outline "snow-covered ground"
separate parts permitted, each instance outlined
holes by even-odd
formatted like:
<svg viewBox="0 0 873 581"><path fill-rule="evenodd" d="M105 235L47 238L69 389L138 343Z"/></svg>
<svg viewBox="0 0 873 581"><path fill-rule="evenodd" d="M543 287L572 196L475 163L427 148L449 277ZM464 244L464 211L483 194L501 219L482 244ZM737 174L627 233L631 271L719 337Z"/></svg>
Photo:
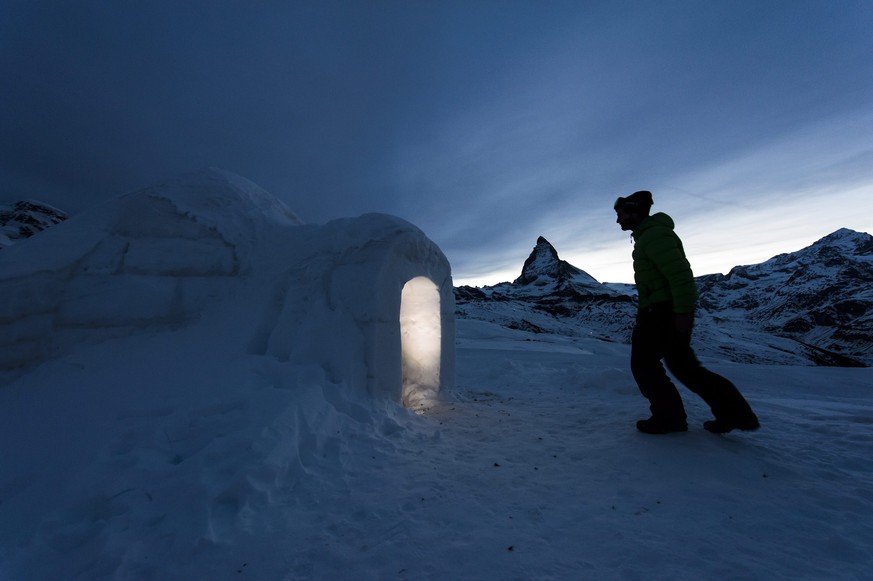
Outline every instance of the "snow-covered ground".
<svg viewBox="0 0 873 581"><path fill-rule="evenodd" d="M692 427L688 433L657 437L636 433L632 424L647 411L627 368L628 346L589 339L533 335L477 321L458 321L457 386L425 413L414 413L393 402L330 382L320 370L232 352L233 330L222 335L208 325L105 342L46 363L0 390L0 580L140 579L866 579L873 563L873 370L705 363L736 381L753 404L764 425L758 432L714 436L699 426L709 416L698 400L686 398Z"/></svg>

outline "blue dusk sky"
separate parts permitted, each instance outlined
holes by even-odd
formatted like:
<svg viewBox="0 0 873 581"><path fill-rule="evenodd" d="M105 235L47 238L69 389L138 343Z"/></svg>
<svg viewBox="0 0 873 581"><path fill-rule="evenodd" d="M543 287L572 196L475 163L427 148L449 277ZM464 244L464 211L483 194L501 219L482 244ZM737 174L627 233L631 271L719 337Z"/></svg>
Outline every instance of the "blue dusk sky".
<svg viewBox="0 0 873 581"><path fill-rule="evenodd" d="M75 214L104 199L209 165L238 173L283 199L304 221L314 223L371 212L391 213L416 224L443 249L452 264L456 284L485 285L516 278L538 235L545 236L565 259L604 282L631 282L630 241L614 222L614 198L644 188L654 192L655 210L673 216L696 274L719 272L798 249L842 227L873 233L873 3L868 0L532 1L290 1L158 0L143 2L1 0L0 13L0 200L38 199Z"/></svg>

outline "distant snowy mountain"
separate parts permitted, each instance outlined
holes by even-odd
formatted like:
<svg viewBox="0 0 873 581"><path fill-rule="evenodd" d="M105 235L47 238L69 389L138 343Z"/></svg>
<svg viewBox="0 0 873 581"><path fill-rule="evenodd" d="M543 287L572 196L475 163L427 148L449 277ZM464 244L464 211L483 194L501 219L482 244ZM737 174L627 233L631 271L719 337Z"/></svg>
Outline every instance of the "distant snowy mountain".
<svg viewBox="0 0 873 581"><path fill-rule="evenodd" d="M559 258L556 249L542 236L538 238L536 246L524 264L521 275L513 283L517 285L527 285L544 286L557 284L559 285L571 282L574 286L578 285L592 287L597 287L601 286L595 279L580 269Z"/></svg>
<svg viewBox="0 0 873 581"><path fill-rule="evenodd" d="M808 247L793 253L779 255L761 264L735 267L726 275L711 275L698 278L698 286L701 293L700 306L719 321L750 322L775 335L794 339L807 347L812 359L818 363L850 365L855 361L873 366L873 246L873 235L842 229L825 237Z"/></svg>
<svg viewBox="0 0 873 581"><path fill-rule="evenodd" d="M611 341L627 342L635 309L633 297L600 283L586 272L560 259L554 247L543 237L539 237L535 247L525 262L521 274L514 282L479 288L463 286L456 289L457 314L461 317L496 322L509 328L573 336L590 336Z"/></svg>
<svg viewBox="0 0 873 581"><path fill-rule="evenodd" d="M0 206L0 249L12 245L20 240L28 238L45 229L66 220L68 216L65 212L44 203L31 200L17 202L10 206L6 205Z"/></svg>
<svg viewBox="0 0 873 581"><path fill-rule="evenodd" d="M781 255L759 265L735 267L729 274L697 277L700 299L695 344L701 354L742 362L832 365L873 365L873 252L873 236L843 228L801 251ZM460 287L455 291L458 317L494 322L510 328L572 336L588 336L628 343L636 309L634 296L628 293L628 286L603 285L582 270L560 259L554 247L541 236L516 281L480 288Z"/></svg>

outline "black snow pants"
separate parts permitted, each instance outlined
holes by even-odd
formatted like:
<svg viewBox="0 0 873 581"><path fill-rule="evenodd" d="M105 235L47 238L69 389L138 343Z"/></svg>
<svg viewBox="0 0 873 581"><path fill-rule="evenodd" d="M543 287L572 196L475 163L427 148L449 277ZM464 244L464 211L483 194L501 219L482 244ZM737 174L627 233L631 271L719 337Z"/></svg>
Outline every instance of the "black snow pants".
<svg viewBox="0 0 873 581"><path fill-rule="evenodd" d="M668 376L661 362L662 358L672 375L694 393L701 397L710 407L716 419L744 418L752 413L750 406L732 382L702 366L691 348L691 332L683 333L675 329L671 303L661 303L641 310L638 315L632 338L631 370L643 396L649 400L652 417L666 421L687 420L683 402L675 386Z"/></svg>

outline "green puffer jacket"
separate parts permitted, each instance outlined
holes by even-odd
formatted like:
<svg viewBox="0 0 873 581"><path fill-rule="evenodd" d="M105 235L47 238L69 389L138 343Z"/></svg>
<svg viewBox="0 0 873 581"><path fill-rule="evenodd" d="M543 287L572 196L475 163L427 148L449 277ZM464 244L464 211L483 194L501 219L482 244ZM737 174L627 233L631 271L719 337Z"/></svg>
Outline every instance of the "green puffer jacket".
<svg viewBox="0 0 873 581"><path fill-rule="evenodd" d="M698 296L691 268L684 251L681 241L674 231L674 220L664 213L658 213L645 219L632 233L635 243L633 254L633 264L637 289L639 297L639 308L643 309L656 303L672 302L674 313L692 313Z"/></svg>

